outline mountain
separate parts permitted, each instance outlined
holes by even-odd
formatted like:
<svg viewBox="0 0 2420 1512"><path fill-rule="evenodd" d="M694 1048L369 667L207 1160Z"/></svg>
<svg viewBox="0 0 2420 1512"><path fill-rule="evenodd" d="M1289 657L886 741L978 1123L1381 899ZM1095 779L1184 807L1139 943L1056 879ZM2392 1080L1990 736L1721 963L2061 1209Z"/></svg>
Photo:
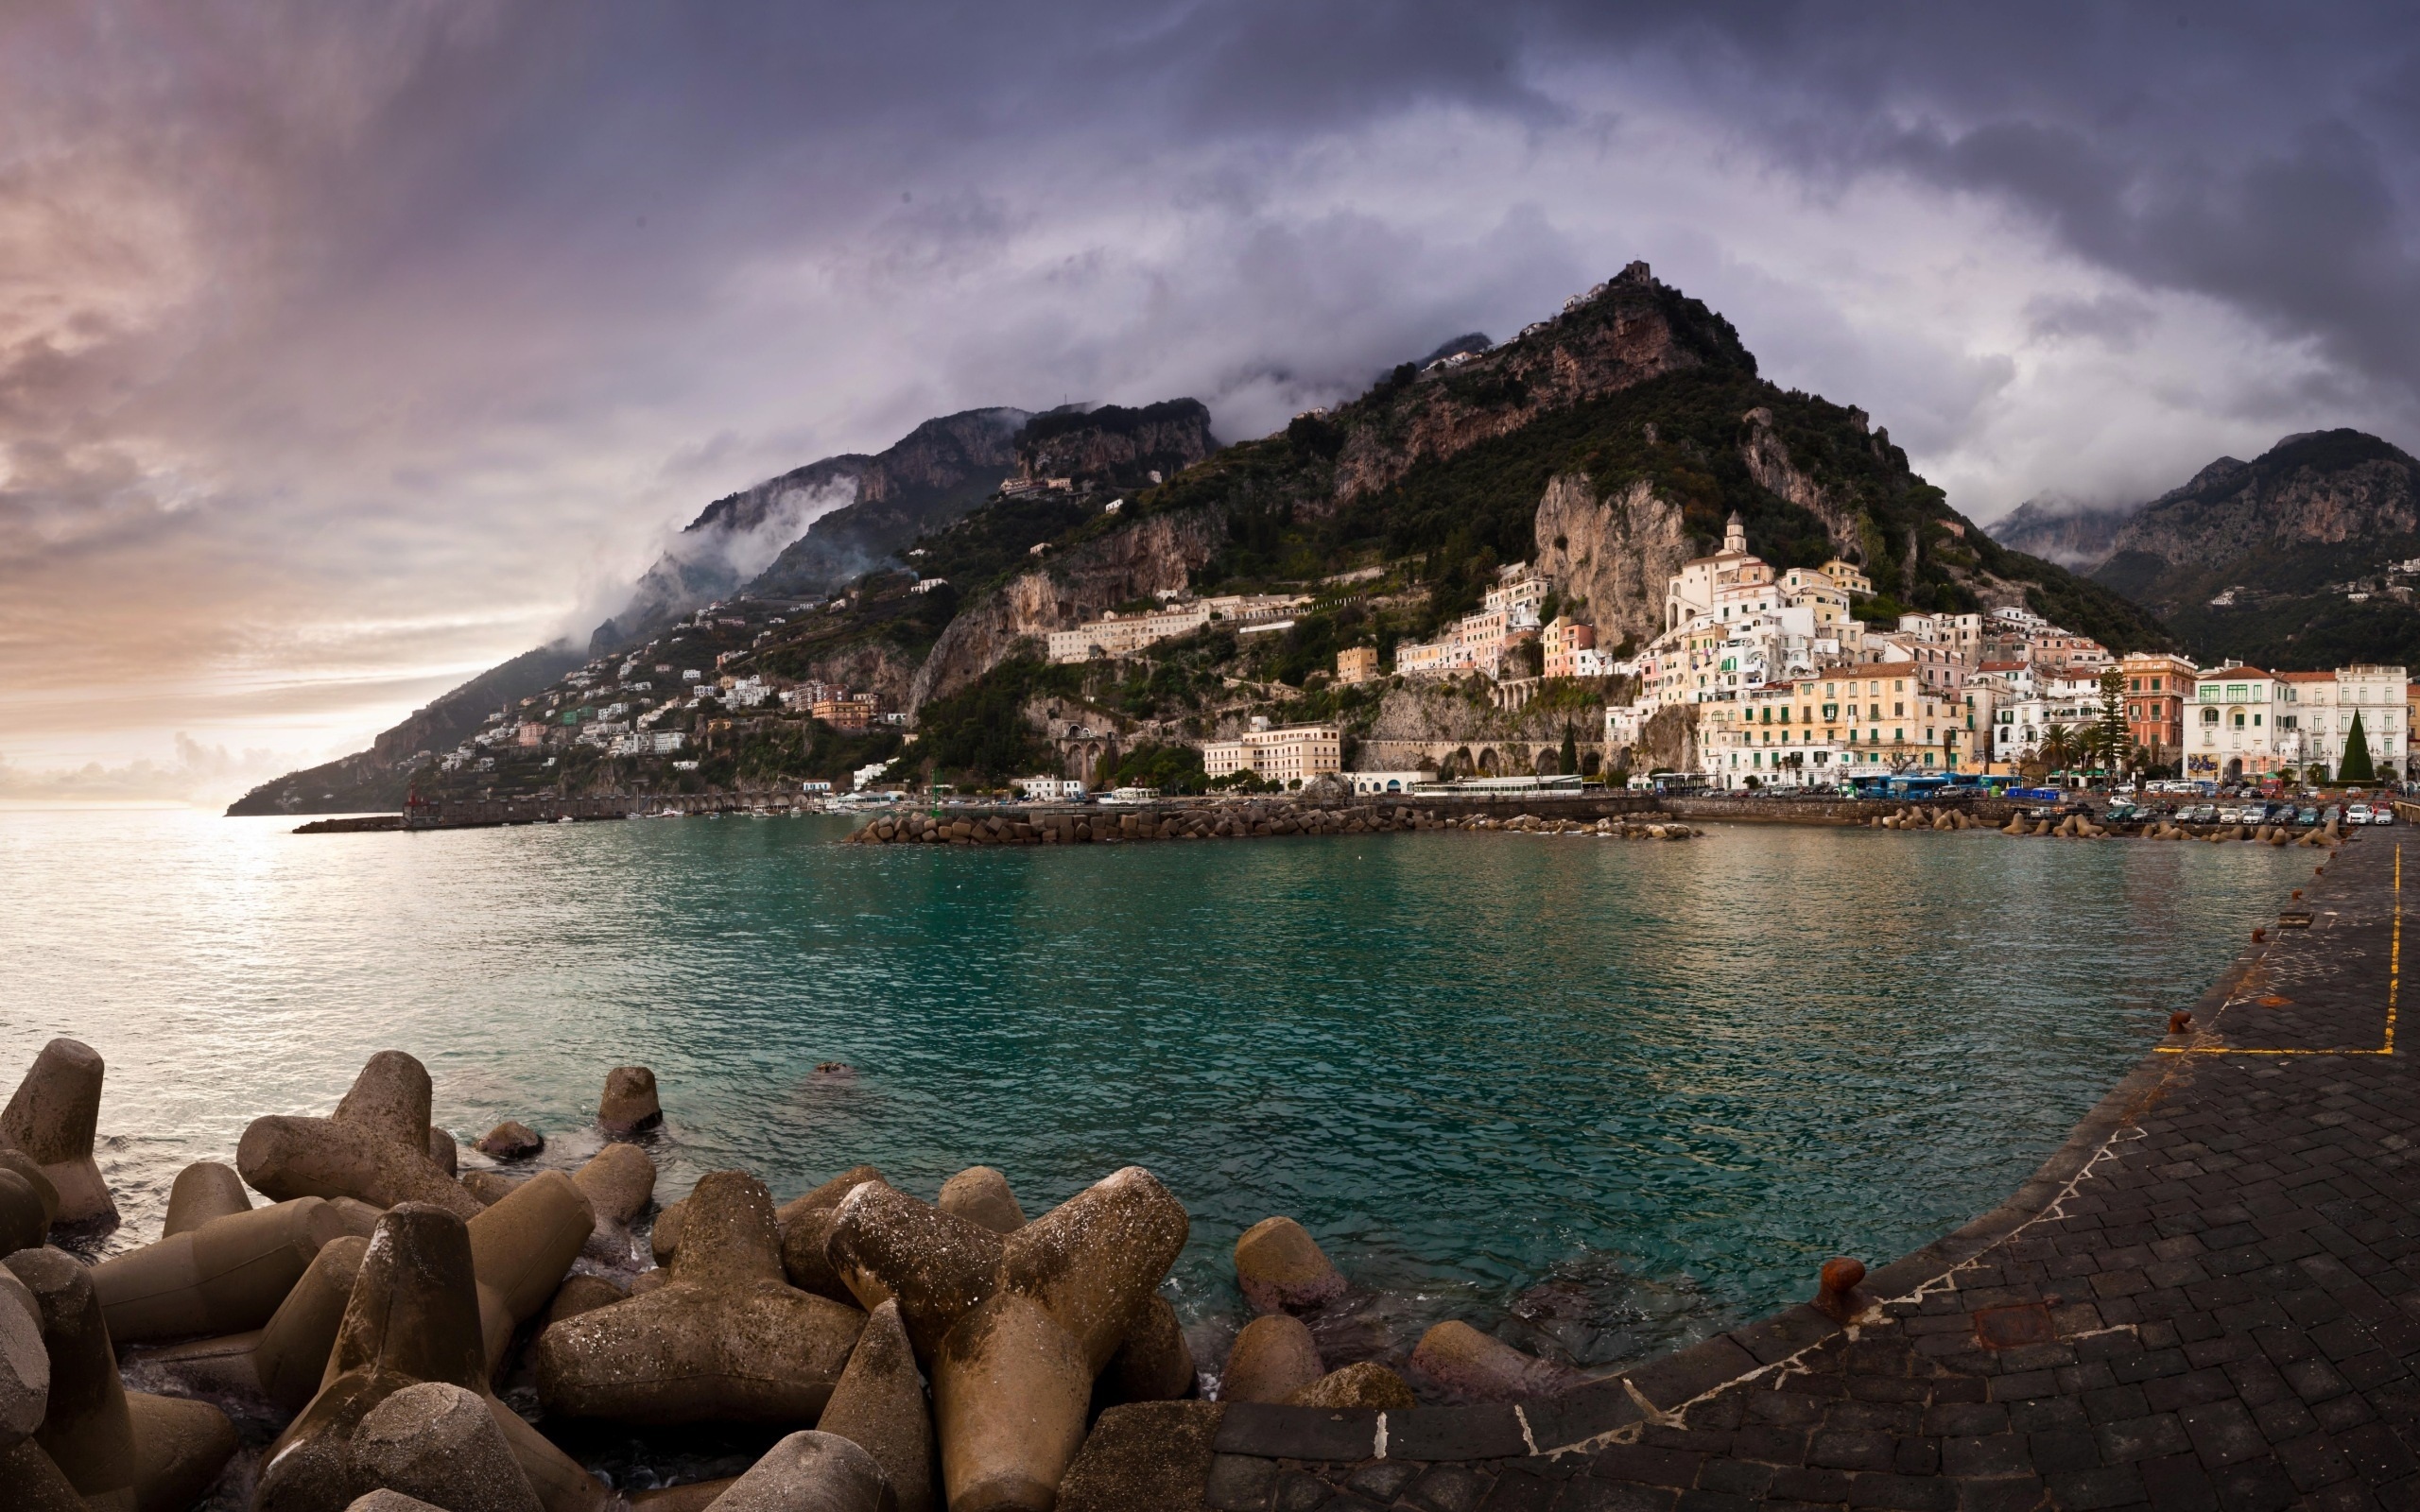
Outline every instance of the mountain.
<svg viewBox="0 0 2420 1512"><path fill-rule="evenodd" d="M865 461L853 502L820 518L745 587L760 596L811 598L826 596L862 574L891 562L897 551L922 533L961 516L996 490L1015 471L1014 438L1032 416L1026 410L1002 407L965 411L924 422L895 445Z"/></svg>
<svg viewBox="0 0 2420 1512"><path fill-rule="evenodd" d="M1204 404L1186 397L1131 409L1115 405L1068 406L1031 418L1015 438L1013 447L1017 475L1028 482L1057 478L1115 490L1141 490L1199 462L1218 449Z"/></svg>
<svg viewBox="0 0 2420 1512"><path fill-rule="evenodd" d="M2114 549L2117 535L2141 507L2087 507L2051 499L2030 500L1987 527L1988 533L2002 544L2080 573L2089 573L2106 560Z"/></svg>
<svg viewBox="0 0 2420 1512"><path fill-rule="evenodd" d="M964 411L925 421L890 448L874 455L844 454L810 464L711 503L642 577L631 604L596 629L589 654L602 657L657 636L667 625L704 604L744 590L775 597L822 597L881 563L923 531L958 516L991 493L1015 466L1014 439L1031 416L1025 410L998 407Z"/></svg>
<svg viewBox="0 0 2420 1512"><path fill-rule="evenodd" d="M456 687L376 737L370 750L283 776L251 790L228 809L230 816L379 812L400 809L414 770L430 754L453 747L475 732L493 710L543 691L582 663L583 656L566 644L528 651Z"/></svg>
<svg viewBox="0 0 2420 1512"><path fill-rule="evenodd" d="M1288 633L1236 647L1221 677L1280 663L1297 686L1322 635L1374 639L1384 647L1475 608L1499 564L1534 558L1554 581L1559 606L1594 620L1602 644L1645 641L1662 627L1664 581L1683 562L1714 548L1732 511L1743 516L1751 548L1781 566L1818 565L1837 554L1860 563L1877 584L1868 617L2021 603L2121 650L2173 644L2161 625L2107 589L1995 541L1956 512L1860 411L1767 383L1729 322L1634 264L1506 343L1426 368L1405 363L1351 403L1298 416L1282 433L1231 446L1141 495L1119 517L1073 521L1052 554L965 601L916 679L918 707L968 690L1038 637L1143 595L1173 589L1305 588L1348 573L1374 580L1367 597L1385 608L1303 616ZM955 529L981 530L980 509Z"/></svg>
<svg viewBox="0 0 2420 1512"><path fill-rule="evenodd" d="M2348 428L2290 436L2250 463L2221 456L2184 485L2133 510L2093 578L2160 613L2204 661L2227 657L2286 669L2314 669L2361 662L2420 665L2420 573L2398 570L2420 556L2420 461L2380 438Z"/></svg>
<svg viewBox="0 0 2420 1512"><path fill-rule="evenodd" d="M1552 761L1566 729L1591 743L1585 763L1616 762L1591 739L1620 679L1571 686L1513 711L1461 684L1332 681L1339 649L1429 636L1478 603L1503 565L1534 561L1553 587L1544 612L1587 619L1609 648L1661 630L1665 581L1683 562L1714 549L1736 513L1753 550L1784 569L1848 558L1875 583L1854 610L1866 620L2021 604L2121 651L2174 644L2163 625L2107 587L1994 540L1957 512L1862 411L1768 382L1729 321L1634 263L1499 346L1460 337L1426 365L1403 363L1352 401L1298 415L1282 432L1219 449L1197 402L959 415L921 427L895 469L888 453L856 463L856 501L824 513L713 616L689 616L648 640L645 665L601 661L528 698L526 714L553 731L537 749L493 741L444 771L420 768L424 791L691 791L713 786L788 791L900 758L938 777L987 785L1022 771L1069 770L1092 782L1200 767L1198 747L1260 719L1336 721L1356 753L1527 771ZM1046 662L1047 633L1185 593L1276 594L1292 606L1246 624L1219 620L1125 662ZM914 723L847 732L757 701L676 696L711 678L813 680L868 690ZM620 705L683 741L681 766L567 734ZM841 484L832 472L777 480L728 502L726 533L778 516L803 490Z"/></svg>

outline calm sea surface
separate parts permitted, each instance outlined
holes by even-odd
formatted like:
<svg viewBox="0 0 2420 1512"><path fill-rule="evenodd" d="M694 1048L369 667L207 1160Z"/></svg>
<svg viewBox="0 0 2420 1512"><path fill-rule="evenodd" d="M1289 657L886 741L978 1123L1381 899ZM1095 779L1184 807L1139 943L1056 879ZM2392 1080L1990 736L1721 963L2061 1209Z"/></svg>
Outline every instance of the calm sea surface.
<svg viewBox="0 0 2420 1512"><path fill-rule="evenodd" d="M1996 1204L2047 1155L2309 869L2308 853L2249 847L2016 842L1998 836L1729 826L1688 845L1460 833L1031 850L838 847L840 820L722 818L402 834L293 836L289 822L125 811L0 813L0 1083L58 1033L92 1042L109 1061L101 1158L129 1219L114 1245L155 1237L169 1178L187 1160L228 1158L251 1117L328 1109L369 1054L400 1047L430 1066L440 1121L467 1141L510 1116L550 1134L549 1164L585 1157L602 1073L621 1061L653 1066L670 1122L655 1147L666 1201L712 1168L746 1166L785 1198L860 1160L925 1196L964 1164L1000 1166L1032 1214L1120 1165L1147 1164L1188 1205L1194 1234L1174 1283L1206 1349L1238 1312L1225 1254L1241 1228L1272 1212L1300 1217L1364 1294L1327 1337L1336 1353L1393 1355L1447 1315L1591 1365L1647 1355L1805 1296L1828 1255L1893 1258Z"/></svg>

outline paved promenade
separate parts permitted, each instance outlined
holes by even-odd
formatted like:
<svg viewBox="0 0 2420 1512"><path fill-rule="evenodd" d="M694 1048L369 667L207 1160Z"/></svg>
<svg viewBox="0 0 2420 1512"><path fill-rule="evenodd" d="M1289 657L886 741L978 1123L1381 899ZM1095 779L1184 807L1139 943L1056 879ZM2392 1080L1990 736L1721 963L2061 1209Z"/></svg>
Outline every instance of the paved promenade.
<svg viewBox="0 0 2420 1512"><path fill-rule="evenodd" d="M1995 1511L2032 1508L2420 1508L2420 1086L2395 1036L2402 926L2397 830L2348 843L2305 888L2309 928L2270 931L2197 1005L2195 1030L2146 1059L2010 1203L1943 1241L1876 1270L1846 1307L1847 1326L1804 1306L1555 1401L1380 1415L1238 1406L1134 1422L1129 1436L1161 1443L1157 1464L1115 1474L1116 1433L1097 1435L1101 1496L1070 1495L1067 1505L1205 1506L1222 1512L1742 1512L1751 1505Z"/></svg>

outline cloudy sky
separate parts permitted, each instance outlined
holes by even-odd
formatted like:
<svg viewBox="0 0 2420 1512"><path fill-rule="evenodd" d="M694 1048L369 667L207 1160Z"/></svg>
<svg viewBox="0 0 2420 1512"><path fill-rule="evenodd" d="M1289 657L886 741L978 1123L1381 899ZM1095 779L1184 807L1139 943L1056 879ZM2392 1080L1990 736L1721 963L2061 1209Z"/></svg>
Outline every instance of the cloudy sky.
<svg viewBox="0 0 2420 1512"><path fill-rule="evenodd" d="M1772 378L1866 407L1969 515L1988 520L2033 495L2108 503L2159 492L2222 451L2249 456L2291 430L2352 423L2420 449L2420 32L2402 7L1735 5L1262 3L625 5L605 0L20 0L0 9L0 796L205 791L342 752L453 681L568 627L583 632L664 537L715 495L833 451L877 449L926 416L978 404L1204 398L1229 439L1260 433L1465 329L1501 336L1634 258L1730 316Z"/></svg>

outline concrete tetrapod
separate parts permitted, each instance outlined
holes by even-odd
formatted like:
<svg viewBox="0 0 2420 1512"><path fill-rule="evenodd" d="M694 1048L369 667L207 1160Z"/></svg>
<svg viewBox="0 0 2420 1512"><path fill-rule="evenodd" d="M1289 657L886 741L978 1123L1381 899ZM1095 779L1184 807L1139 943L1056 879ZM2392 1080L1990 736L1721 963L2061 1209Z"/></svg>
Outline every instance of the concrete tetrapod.
<svg viewBox="0 0 2420 1512"><path fill-rule="evenodd" d="M609 1133L623 1134L641 1131L661 1125L663 1117L654 1073L645 1066L625 1066L610 1069L605 1082L597 1117L599 1125Z"/></svg>
<svg viewBox="0 0 2420 1512"><path fill-rule="evenodd" d="M941 1188L936 1205L941 1211L981 1226L996 1233L1007 1234L1024 1226L1026 1219L1003 1173L989 1166L975 1166L954 1175Z"/></svg>
<svg viewBox="0 0 2420 1512"><path fill-rule="evenodd" d="M322 1246L347 1232L344 1217L322 1198L304 1197L223 1216L94 1266L93 1282L106 1314L113 1341L120 1345L199 1335L217 1335L264 1327Z"/></svg>
<svg viewBox="0 0 2420 1512"><path fill-rule="evenodd" d="M447 1512L540 1512L540 1502L489 1408L476 1393L453 1384L431 1382L407 1386L389 1395L364 1415L350 1440L354 1482L361 1489L381 1488L401 1492Z"/></svg>
<svg viewBox="0 0 2420 1512"><path fill-rule="evenodd" d="M625 1288L605 1278L593 1275L576 1274L565 1278L548 1305L546 1326L626 1300L630 1294Z"/></svg>
<svg viewBox="0 0 2420 1512"><path fill-rule="evenodd" d="M59 1249L23 1251L2 1262L32 1295L38 1309L50 1373L45 1417L33 1440L95 1512L180 1512L219 1475L237 1446L233 1426L221 1412L203 1403L130 1394L123 1387L101 1307L85 1268Z"/></svg>
<svg viewBox="0 0 2420 1512"><path fill-rule="evenodd" d="M516 1329L547 1306L592 1232L593 1221L588 1202L571 1177L557 1170L537 1176L468 1222L487 1366L491 1373L500 1365Z"/></svg>
<svg viewBox="0 0 2420 1512"><path fill-rule="evenodd" d="M31 1437L40 1428L46 1414L50 1377L48 1357L43 1335L40 1303L11 1270L0 1269L0 1449L9 1448Z"/></svg>
<svg viewBox="0 0 2420 1512"><path fill-rule="evenodd" d="M1197 1383L1192 1354L1173 1308L1166 1297L1154 1291L1102 1375L1114 1400L1118 1403L1179 1400L1191 1395Z"/></svg>
<svg viewBox="0 0 2420 1512"><path fill-rule="evenodd" d="M252 1121L239 1142L237 1162L246 1182L275 1200L304 1196L353 1197L382 1209L407 1202L435 1205L466 1220L479 1212L480 1204L430 1158L428 1118L432 1087L424 1065L402 1052L386 1051L372 1057L329 1119L273 1115Z"/></svg>
<svg viewBox="0 0 2420 1512"><path fill-rule="evenodd" d="M41 1200L46 1225L57 1221L60 1209L60 1199L57 1188L36 1160L22 1151L0 1145L0 1169L15 1174L29 1185Z"/></svg>
<svg viewBox="0 0 2420 1512"><path fill-rule="evenodd" d="M1232 1253L1238 1284L1245 1297L1257 1312L1299 1311L1324 1303L1342 1294L1346 1285L1343 1276L1295 1219L1275 1215L1254 1225L1238 1238Z"/></svg>
<svg viewBox="0 0 2420 1512"><path fill-rule="evenodd" d="M859 1445L832 1434L810 1431L791 1434L775 1444L711 1504L716 1512L896 1512L895 1496L879 1464Z"/></svg>
<svg viewBox="0 0 2420 1512"><path fill-rule="evenodd" d="M1222 1401L1278 1402L1322 1378L1324 1367L1308 1327L1288 1314L1271 1313L1255 1318L1240 1331L1231 1347L1218 1397Z"/></svg>
<svg viewBox="0 0 2420 1512"><path fill-rule="evenodd" d="M267 1452L262 1469L255 1512L337 1512L357 1494L351 1440L366 1416L389 1395L430 1380L461 1387L480 1397L546 1512L600 1512L609 1500L603 1486L484 1389L486 1369L469 1232L462 1220L441 1208L417 1203L400 1205L384 1215L371 1240L346 1306L320 1389Z"/></svg>
<svg viewBox="0 0 2420 1512"><path fill-rule="evenodd" d="M450 1131L432 1125L427 1132L427 1153L430 1160L448 1177L457 1177L460 1175L458 1144Z"/></svg>
<svg viewBox="0 0 2420 1512"><path fill-rule="evenodd" d="M545 1143L543 1136L518 1121L509 1120L499 1124L478 1141L475 1147L493 1159L501 1160L525 1159L542 1152Z"/></svg>
<svg viewBox="0 0 2420 1512"><path fill-rule="evenodd" d="M1529 1354L1455 1319L1433 1325L1416 1345L1409 1362L1418 1370L1459 1395L1479 1400L1506 1400L1533 1396L1551 1396L1574 1387L1583 1379L1579 1372Z"/></svg>
<svg viewBox="0 0 2420 1512"><path fill-rule="evenodd" d="M16 1171L0 1169L0 1257L24 1249L40 1248L47 1242L50 1222L47 1208L37 1189Z"/></svg>
<svg viewBox="0 0 2420 1512"><path fill-rule="evenodd" d="M834 1268L825 1251L838 1206L856 1187L869 1181L883 1183L881 1172L870 1165L858 1165L776 1210L784 1268L793 1286L838 1300L855 1301L855 1297Z"/></svg>
<svg viewBox="0 0 2420 1512"><path fill-rule="evenodd" d="M17 1149L33 1159L56 1190L58 1202L54 1222L67 1227L114 1227L119 1215L93 1155L105 1067L99 1053L79 1041L60 1037L44 1045L0 1115L0 1145Z"/></svg>
<svg viewBox="0 0 2420 1512"><path fill-rule="evenodd" d="M744 1173L727 1170L703 1177L690 1196L686 1232L665 1283L629 1300L552 1325L539 1338L536 1354L539 1393L549 1412L653 1425L722 1418L774 1423L816 1420L842 1371L864 1321L863 1313L787 1285L778 1258L772 1203L764 1186Z"/></svg>
<svg viewBox="0 0 2420 1512"><path fill-rule="evenodd" d="M195 1386L265 1398L289 1414L299 1412L317 1393L369 1241L348 1233L323 1245L263 1329L166 1347L148 1355L148 1363Z"/></svg>
<svg viewBox="0 0 2420 1512"><path fill-rule="evenodd" d="M164 1239L197 1228L215 1218L249 1211L252 1205L239 1175L233 1168L216 1161L198 1161L188 1165L174 1178L162 1235Z"/></svg>
<svg viewBox="0 0 2420 1512"><path fill-rule="evenodd" d="M1001 1238L988 1228L949 1214L887 1184L867 1181L852 1189L834 1212L824 1254L834 1273L846 1289L869 1311L896 1297L902 1320L920 1359L930 1363L948 1330L997 1289L1004 1254Z"/></svg>
<svg viewBox="0 0 2420 1512"><path fill-rule="evenodd" d="M884 1469L901 1512L933 1512L937 1505L936 1446L930 1409L895 1299L873 1309L818 1425L819 1431L849 1439L865 1449Z"/></svg>
<svg viewBox="0 0 2420 1512"><path fill-rule="evenodd" d="M652 1197L657 1170L645 1150L631 1143L612 1143L579 1168L573 1178L589 1204L596 1226L585 1251L624 1268L631 1263L633 1240L631 1224L646 1211Z"/></svg>
<svg viewBox="0 0 2420 1512"><path fill-rule="evenodd" d="M932 1373L946 1501L953 1512L1011 1508L1048 1512L1060 1481L1082 1442L1093 1379L1115 1353L1184 1242L1189 1225L1183 1206L1149 1171L1127 1166L1003 1239L998 1289L955 1323L935 1352Z"/></svg>

